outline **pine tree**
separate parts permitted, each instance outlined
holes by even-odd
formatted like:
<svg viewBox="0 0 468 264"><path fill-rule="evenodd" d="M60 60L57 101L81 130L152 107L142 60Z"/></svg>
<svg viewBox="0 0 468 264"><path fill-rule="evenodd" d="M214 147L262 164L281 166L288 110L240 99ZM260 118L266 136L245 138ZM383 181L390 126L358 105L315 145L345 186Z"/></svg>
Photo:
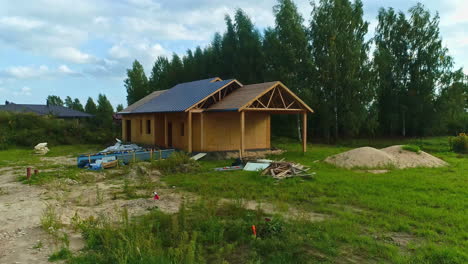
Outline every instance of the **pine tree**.
<svg viewBox="0 0 468 264"><path fill-rule="evenodd" d="M91 97L88 97L85 107L85 112L89 114L95 115L97 112L97 107L95 103Z"/></svg>
<svg viewBox="0 0 468 264"><path fill-rule="evenodd" d="M312 44L312 52L315 63L315 93L320 99L315 107L320 114L319 119L326 137L331 131L336 139L342 134L352 136L359 134L366 120L373 94L369 81L370 75L370 66L367 55L369 48L369 43L364 40L369 23L363 20L363 8L361 0L356 0L352 3L348 0L321 0L318 5L313 5L312 18L310 28L310 37Z"/></svg>
<svg viewBox="0 0 468 264"><path fill-rule="evenodd" d="M275 17L275 29L266 29L263 44L265 56L265 79L269 81L279 80L286 84L292 91L306 99L305 94L311 95L310 91L311 87L312 69L313 62L309 51L309 47L306 30L303 24L303 19L294 3L290 0L279 0L277 5L273 9ZM292 125L295 122L298 138L301 139L300 124L299 118L297 115L295 119L287 118L286 122L280 118L281 123L287 122ZM279 123L275 116L273 126ZM310 99L305 101L311 102Z"/></svg>
<svg viewBox="0 0 468 264"><path fill-rule="evenodd" d="M100 124L105 128L111 128L112 126L112 116L114 112L114 110L111 104L105 95L99 93L97 103L98 103L96 117Z"/></svg>
<svg viewBox="0 0 468 264"><path fill-rule="evenodd" d="M75 98L72 105L72 109L79 111L84 112L84 110L83 106L79 100L78 98Z"/></svg>
<svg viewBox="0 0 468 264"><path fill-rule="evenodd" d="M224 79L234 78L238 74L237 69L239 69L239 65L237 63L236 55L238 51L238 43L234 25L230 16L226 15L225 20L227 29L222 38L221 45L221 55L223 63L221 70L221 78Z"/></svg>
<svg viewBox="0 0 468 264"><path fill-rule="evenodd" d="M159 56L156 60L153 66L148 84L149 84L149 88L150 92L155 91L169 89L168 72L170 64L167 58Z"/></svg>
<svg viewBox="0 0 468 264"><path fill-rule="evenodd" d="M60 97L55 95L49 95L46 100L46 104L49 105L63 106L64 104L64 103Z"/></svg>
<svg viewBox="0 0 468 264"><path fill-rule="evenodd" d="M116 107L116 112L121 112L124 108L122 104L118 104Z"/></svg>
<svg viewBox="0 0 468 264"><path fill-rule="evenodd" d="M68 108L73 108L73 101L71 97L69 96L68 95L64 101L65 106Z"/></svg>
<svg viewBox="0 0 468 264"><path fill-rule="evenodd" d="M146 76L142 65L136 60L132 64L132 69L127 69L127 77L124 82L125 83L125 87L127 91L127 103L130 105L144 97L149 93L148 80Z"/></svg>
<svg viewBox="0 0 468 264"><path fill-rule="evenodd" d="M242 9L238 9L235 14L235 26L234 24L237 46L237 51L235 59L238 61L234 64L241 66L237 70L236 79L244 83L255 83L263 81L263 67L264 61L262 47L262 43L260 34L247 15Z"/></svg>

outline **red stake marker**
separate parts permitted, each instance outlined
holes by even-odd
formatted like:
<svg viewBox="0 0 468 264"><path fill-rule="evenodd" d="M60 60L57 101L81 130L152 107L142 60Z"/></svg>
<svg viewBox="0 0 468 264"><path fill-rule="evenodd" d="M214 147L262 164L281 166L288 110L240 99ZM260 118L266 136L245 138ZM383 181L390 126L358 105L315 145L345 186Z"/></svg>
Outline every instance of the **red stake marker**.
<svg viewBox="0 0 468 264"><path fill-rule="evenodd" d="M255 225L252 225L252 232L255 237L257 236L256 229Z"/></svg>
<svg viewBox="0 0 468 264"><path fill-rule="evenodd" d="M159 200L160 198L158 194L157 193L157 192L152 193L154 194L154 198L152 199L156 200Z"/></svg>

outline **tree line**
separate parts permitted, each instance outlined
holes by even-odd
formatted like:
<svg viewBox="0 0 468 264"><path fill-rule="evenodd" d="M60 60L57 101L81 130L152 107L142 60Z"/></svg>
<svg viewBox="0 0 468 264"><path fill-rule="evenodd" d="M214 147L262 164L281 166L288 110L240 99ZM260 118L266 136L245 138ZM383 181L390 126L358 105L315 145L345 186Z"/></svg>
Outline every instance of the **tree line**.
<svg viewBox="0 0 468 264"><path fill-rule="evenodd" d="M85 120L82 123L90 130L94 131L95 136L98 138L95 142L107 142L111 141L120 134L120 125L113 121L113 114L123 110L123 104L118 104L115 110L110 102L104 94L99 94L96 102L89 96L84 107L83 106L78 98L72 99L69 95L63 100L59 96L53 95L49 95L46 100L46 105L54 105L63 106L93 115L93 117Z"/></svg>
<svg viewBox="0 0 468 264"><path fill-rule="evenodd" d="M419 3L405 13L391 8L380 8L378 15L378 23L374 36L366 40L370 23L364 20L363 3L359 0L321 0L316 4L312 3L312 11L307 24L292 0L279 0L273 8L276 24L260 32L242 9L236 10L234 14L225 16L226 29L223 34L216 33L208 46L188 51L181 57L174 53L171 58L159 57L155 61L148 79L141 64L135 60L124 82L127 92L127 104L132 104L153 91L167 89L178 83L217 76L223 79L234 78L245 84L280 80L314 109L315 113L310 116L310 130L316 136L336 139L342 137L371 136L421 136L459 133L468 130L468 79L461 69L455 69L453 59L443 45L439 30L439 14L432 14ZM285 126L277 126L279 120L294 126L300 121L294 117L282 116L273 118L273 134L291 133L283 130Z"/></svg>

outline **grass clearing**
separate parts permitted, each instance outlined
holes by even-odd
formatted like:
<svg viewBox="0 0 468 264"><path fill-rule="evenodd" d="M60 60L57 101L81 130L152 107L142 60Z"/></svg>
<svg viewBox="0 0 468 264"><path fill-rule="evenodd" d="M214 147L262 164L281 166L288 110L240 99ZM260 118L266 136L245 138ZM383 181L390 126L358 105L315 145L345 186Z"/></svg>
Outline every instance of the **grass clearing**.
<svg viewBox="0 0 468 264"><path fill-rule="evenodd" d="M297 162L311 167L316 174L311 182L293 178L281 181L277 181L254 172L237 171L227 172L213 172L212 168L226 165L230 161L200 162L203 168L201 172L188 175L179 173L166 176L162 178L169 184L211 198L223 198L256 200L273 202L279 201L293 205L298 208L332 215L332 219L318 225L324 225L322 234L335 243L333 247L337 255L346 255L339 250L358 252L366 259L388 260L394 262L404 262L416 259L436 263L441 255L455 263L462 263L468 260L467 249L468 216L465 211L468 201L468 190L466 186L468 178L468 165L467 158L450 152L447 139L436 138L432 139L410 140L403 143L412 144L417 143L420 148L450 163L450 167L434 168L417 168L391 171L385 174L374 174L337 168L331 165L314 161L348 150L350 146L356 146L356 142L345 144L339 147L324 145L310 145L306 154L300 153L300 144L280 141L275 146L289 151L275 158ZM361 240L380 242L379 234L407 233L420 242L403 250L411 253L407 256L399 251L388 250L387 246L362 249ZM329 256L325 246L317 249L322 254ZM376 144L365 144L377 147L387 147L381 141ZM343 207L354 208L360 211L343 210ZM393 245L384 241L384 245Z"/></svg>
<svg viewBox="0 0 468 264"><path fill-rule="evenodd" d="M4 166L29 166L42 165L40 157L48 157L71 156L75 157L79 154L96 152L96 151L101 148L97 145L71 145L49 146L50 150L46 155L40 155L34 154L33 148L13 148L6 150L0 150L0 168Z"/></svg>
<svg viewBox="0 0 468 264"><path fill-rule="evenodd" d="M292 178L278 181L257 172L238 171L216 172L213 168L229 165L233 160L215 161L199 161L193 170L177 170L177 164L186 162L186 157L177 157L168 161L140 164L136 163L118 170L105 172L107 178L121 183L121 188L112 199L136 199L141 192L149 193L158 185L144 173L145 169L157 168L165 172L161 179L169 186L175 186L174 191L189 192L196 194L202 202L190 204L174 215L167 215L155 209L147 215L131 219L124 213L120 222L111 224L108 220L91 218L85 221L73 221L83 233L87 246L83 252L75 256L63 254L69 263L224 263L315 263L380 262L397 263L468 263L468 216L467 212L468 198L468 155L451 153L447 138L431 138L403 140L362 140L344 141L335 146L320 144L309 145L307 154L302 153L301 144L285 139L274 140L274 146L288 151L270 158L296 162L311 167L310 171L316 173L311 180ZM438 168L392 169L386 174L374 174L363 171L342 169L319 161L327 157L356 147L369 146L381 148L396 144L413 145L448 162L450 166ZM289 208L306 213L320 213L328 216L325 220L316 222L267 214L259 210L246 210L243 204L247 201L273 204L279 213L287 213ZM43 184L52 179L68 178L83 182L80 169L70 166L40 164L45 168L54 166L54 172L43 171L31 184ZM9 156L0 151L0 163L2 158L14 161L15 154ZM96 185L90 185L97 198L101 196L101 190ZM251 225L256 225L259 238L252 238ZM219 204L220 199L230 199L234 204ZM135 177L127 177L132 170L136 172ZM57 153L68 152L57 147ZM86 182L95 182L87 173L89 178ZM270 218L272 223L265 221L265 217ZM31 161L35 155L29 155Z"/></svg>

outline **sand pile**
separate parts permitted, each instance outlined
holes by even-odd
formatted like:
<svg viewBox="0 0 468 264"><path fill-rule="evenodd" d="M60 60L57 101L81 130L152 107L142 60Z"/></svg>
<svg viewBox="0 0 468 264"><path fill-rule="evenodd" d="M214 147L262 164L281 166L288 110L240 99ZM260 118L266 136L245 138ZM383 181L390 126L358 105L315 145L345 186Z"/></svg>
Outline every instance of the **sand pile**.
<svg viewBox="0 0 468 264"><path fill-rule="evenodd" d="M396 168L402 168L423 167L440 167L448 165L446 162L423 151L416 153L411 151L407 151L402 149L402 145L394 145L380 150L390 155L394 158Z"/></svg>
<svg viewBox="0 0 468 264"><path fill-rule="evenodd" d="M394 167L398 168L423 167L439 167L448 165L446 162L425 152L421 151L419 153L403 150L401 145L396 145L379 150L371 147L364 147L358 148L329 157L325 159L325 162L341 167L348 168L379 168Z"/></svg>
<svg viewBox="0 0 468 264"><path fill-rule="evenodd" d="M326 158L325 162L333 164L340 167L349 168L354 168L358 167L365 168L371 168L386 167L391 166L394 162L393 158L388 154L384 152L374 148L370 147L361 147L342 153Z"/></svg>

